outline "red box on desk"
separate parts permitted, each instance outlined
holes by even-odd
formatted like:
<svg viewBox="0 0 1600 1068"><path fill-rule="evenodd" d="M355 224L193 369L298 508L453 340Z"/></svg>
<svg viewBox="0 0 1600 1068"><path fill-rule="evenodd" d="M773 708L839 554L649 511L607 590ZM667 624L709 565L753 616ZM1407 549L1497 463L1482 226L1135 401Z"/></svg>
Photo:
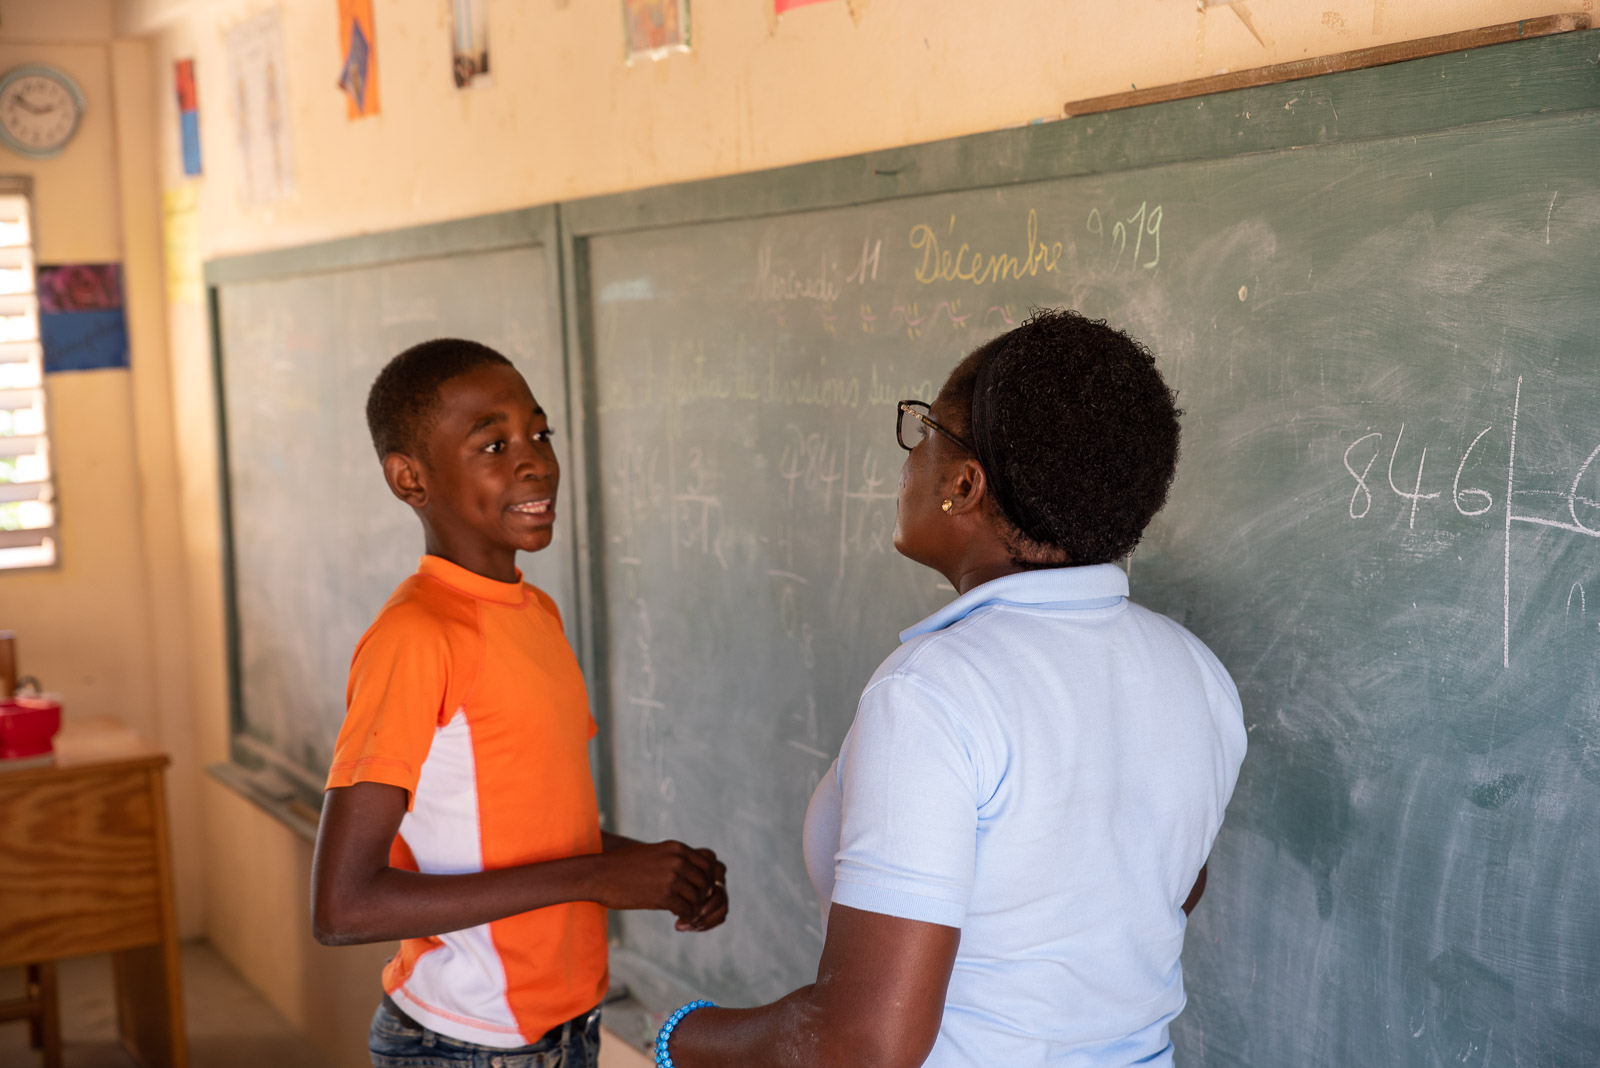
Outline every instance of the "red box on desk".
<svg viewBox="0 0 1600 1068"><path fill-rule="evenodd" d="M53 698L24 696L0 699L0 759L11 759L36 756L51 752L52 740L61 726L61 703Z"/></svg>

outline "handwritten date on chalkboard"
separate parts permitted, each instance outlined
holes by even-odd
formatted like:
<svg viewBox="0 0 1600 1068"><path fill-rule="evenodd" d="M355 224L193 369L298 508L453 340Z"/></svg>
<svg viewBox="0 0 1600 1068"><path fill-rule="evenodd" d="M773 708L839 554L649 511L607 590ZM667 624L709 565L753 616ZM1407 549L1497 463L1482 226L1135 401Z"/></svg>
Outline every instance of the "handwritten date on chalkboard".
<svg viewBox="0 0 1600 1068"><path fill-rule="evenodd" d="M922 284L963 280L979 286L1058 272L1065 247L1063 241L1042 241L1038 213L1030 207L1023 230L1023 241L1013 250L975 248L965 240L956 245L957 218L952 213L943 244L933 226L924 222L912 226L909 238L912 250L922 254L913 275ZM1143 201L1127 219L1114 218L1108 232L1105 213L1099 208L1090 209L1085 220L1086 232L1099 238L1099 249L1107 255L1115 254L1110 269L1114 271L1121 267L1131 241L1133 247L1127 266L1150 270L1159 265L1163 207ZM1150 247L1148 260L1143 258L1148 237Z"/></svg>

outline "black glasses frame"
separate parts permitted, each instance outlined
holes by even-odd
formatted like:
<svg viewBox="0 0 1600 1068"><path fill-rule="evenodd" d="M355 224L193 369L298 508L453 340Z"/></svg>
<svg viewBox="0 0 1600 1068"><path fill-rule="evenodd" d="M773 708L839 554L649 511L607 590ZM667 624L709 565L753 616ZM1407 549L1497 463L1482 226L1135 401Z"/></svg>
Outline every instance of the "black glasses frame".
<svg viewBox="0 0 1600 1068"><path fill-rule="evenodd" d="M904 419L907 414L912 415L930 430L938 432L957 444L967 451L975 453L975 449L960 437L954 434L931 417L931 407L927 403L912 399L899 401L897 408L896 436L898 444L905 450L911 451L917 443L907 444L904 434ZM922 435L918 434L917 441L922 440Z"/></svg>

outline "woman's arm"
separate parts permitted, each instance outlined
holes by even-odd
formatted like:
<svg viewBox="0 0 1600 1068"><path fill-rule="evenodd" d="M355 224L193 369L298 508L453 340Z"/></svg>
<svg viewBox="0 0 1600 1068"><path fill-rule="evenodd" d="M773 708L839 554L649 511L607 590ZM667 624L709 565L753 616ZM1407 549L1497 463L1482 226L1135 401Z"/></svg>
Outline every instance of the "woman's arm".
<svg viewBox="0 0 1600 1068"><path fill-rule="evenodd" d="M429 875L389 867L389 849L407 809L407 791L392 785L366 782L327 791L312 866L312 922L314 935L321 944L341 945L430 936L463 929L553 904L591 900L613 909L665 909L678 915L680 928L704 929L721 922L726 913L726 896L721 896L721 911L707 907L720 889L721 866L709 851L698 851L678 842L644 844L621 839L603 852L511 868L459 875Z"/></svg>
<svg viewBox="0 0 1600 1068"><path fill-rule="evenodd" d="M960 939L958 928L897 918L834 904L829 915L828 932L815 983L767 1006L746 1010L700 1009L683 1018L671 1036L669 1051L678 1068L892 1068L915 1068L924 1062L939 1033L948 985Z"/></svg>
<svg viewBox="0 0 1600 1068"><path fill-rule="evenodd" d="M1183 913L1190 915L1199 902L1205 890L1207 877L1207 865L1203 864L1196 881L1182 907Z"/></svg>

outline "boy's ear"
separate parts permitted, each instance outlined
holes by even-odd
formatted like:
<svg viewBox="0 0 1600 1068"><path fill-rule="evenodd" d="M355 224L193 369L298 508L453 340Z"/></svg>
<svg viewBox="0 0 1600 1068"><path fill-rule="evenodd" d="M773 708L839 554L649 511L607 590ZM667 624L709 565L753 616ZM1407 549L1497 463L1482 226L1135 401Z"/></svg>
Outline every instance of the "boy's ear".
<svg viewBox="0 0 1600 1068"><path fill-rule="evenodd" d="M383 464L384 476L391 491L398 499L414 508L423 508L427 503L428 495L421 464L414 458L398 452L391 452L384 457Z"/></svg>

